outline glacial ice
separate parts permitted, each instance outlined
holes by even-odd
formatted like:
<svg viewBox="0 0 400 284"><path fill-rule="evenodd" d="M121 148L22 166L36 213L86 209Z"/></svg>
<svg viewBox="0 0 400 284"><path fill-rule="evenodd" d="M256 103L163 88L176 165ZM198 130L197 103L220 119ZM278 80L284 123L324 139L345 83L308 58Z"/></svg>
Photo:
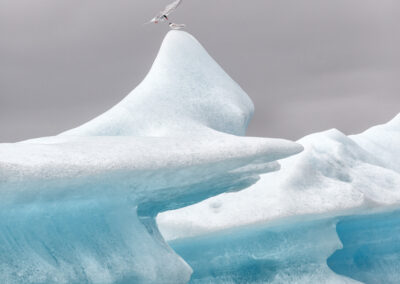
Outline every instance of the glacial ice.
<svg viewBox="0 0 400 284"><path fill-rule="evenodd" d="M226 193L216 196L194 205L176 210L162 213L158 216L157 221L164 237L169 240L185 237L194 236L239 226L270 221L285 217L306 214L342 214L344 210L369 207L396 205L400 204L400 126L400 114L386 124L373 127L358 135L347 136L335 129L309 135L297 141L305 150L301 153L281 161L281 171L261 176L261 180L252 186L240 192L234 193Z"/></svg>
<svg viewBox="0 0 400 284"><path fill-rule="evenodd" d="M263 224L244 226L193 237L177 239L170 242L171 247L187 261L194 271L190 283L212 284L243 283L295 283L299 284L322 283L338 284L349 283L364 283L368 284L383 283L399 284L400 274L400 211L391 209L384 211L367 209L363 212L351 212L351 216L328 216L314 215L286 218Z"/></svg>
<svg viewBox="0 0 400 284"><path fill-rule="evenodd" d="M360 283L345 276L337 274L328 267L327 260L335 251L342 248L341 243L335 230L336 219L328 218L327 219L289 220L272 224L259 224L255 226L246 226L195 237L179 239L170 242L171 247L188 262L194 271L190 283L213 284L240 283L261 283L282 284L287 283L308 284L313 283L340 284Z"/></svg>
<svg viewBox="0 0 400 284"><path fill-rule="evenodd" d="M171 31L166 36L152 68L141 84L116 106L88 123L53 137L38 138L13 144L0 144L0 192L1 196L0 221L0 280L5 283L187 283L193 270L167 244L159 232L155 219L159 212L181 208L222 193L241 190L255 183L263 173L279 170L278 160L303 151L303 147L293 142L277 139L242 137L253 112L253 104L241 88L232 80L191 35L182 31Z"/></svg>
<svg viewBox="0 0 400 284"><path fill-rule="evenodd" d="M400 212L398 209L385 212L374 212L367 214L347 216L340 219L336 226L336 230L343 246L327 259L327 263L331 270L338 274L347 276L367 284L382 283L399 283L400 275Z"/></svg>
<svg viewBox="0 0 400 284"><path fill-rule="evenodd" d="M60 135L79 136L149 136L154 137L177 136L191 136L201 133L201 136L219 134L215 131L237 135L244 135L254 110L252 101L236 82L232 80L192 36L182 31L171 31L167 35L149 73L136 89L118 104L102 115L81 126L63 133Z"/></svg>
<svg viewBox="0 0 400 284"><path fill-rule="evenodd" d="M166 35L154 64L142 83L117 105L91 121L57 136L38 138L11 144L0 143L0 283L188 283L359 283L399 283L400 249L399 245L400 211L380 212L382 208L398 208L400 197L400 115L386 124L373 127L362 134L347 136L335 129L306 136L296 143L279 139L243 137L254 107L246 93L232 80L191 35L182 31L171 31Z"/></svg>
<svg viewBox="0 0 400 284"><path fill-rule="evenodd" d="M306 149L301 153L280 162L282 166L280 171L261 176L259 182L239 192L225 193L187 207L159 214L157 220L161 232L176 252L184 258L194 271L190 283L212 284L243 283L359 283L400 283L400 248L399 244L400 214L399 208L400 200L400 114L388 123L373 127L360 134L347 136L335 129L307 136L297 141Z"/></svg>

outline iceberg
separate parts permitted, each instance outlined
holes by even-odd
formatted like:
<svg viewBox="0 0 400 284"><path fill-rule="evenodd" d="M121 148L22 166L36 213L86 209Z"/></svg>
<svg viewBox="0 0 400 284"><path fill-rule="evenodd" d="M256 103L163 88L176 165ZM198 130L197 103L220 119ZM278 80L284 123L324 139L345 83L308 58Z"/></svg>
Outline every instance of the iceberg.
<svg viewBox="0 0 400 284"><path fill-rule="evenodd" d="M348 216L317 216L313 215L292 217L271 222L239 227L192 237L176 239L169 242L172 248L187 261L194 271L190 283L305 283L368 283L399 283L400 273L398 269L400 262L400 211L378 212L369 210L361 214L353 212Z"/></svg>
<svg viewBox="0 0 400 284"><path fill-rule="evenodd" d="M191 283L361 283L399 283L400 250L399 246L400 214L399 208L400 202L400 114L387 123L373 127L360 134L347 136L335 129L309 135L297 141L304 147L304 152L281 161L281 171L263 175L257 183L239 192L227 192L188 207L161 213L157 218L161 233L194 270Z"/></svg>
<svg viewBox="0 0 400 284"><path fill-rule="evenodd" d="M39 138L12 144L0 143L0 193L1 197L0 222L0 274L2 283L188 283L192 273L191 267L171 249L160 233L155 218L161 212L182 208L222 193L239 191L256 183L262 174L280 170L279 160L301 152L304 147L291 141L243 136L254 109L251 99L223 70L210 56L195 38L183 31L172 31L167 34L151 69L141 84L121 102L100 116L80 126L56 136Z"/></svg>
<svg viewBox="0 0 400 284"><path fill-rule="evenodd" d="M373 127L360 134L348 136L335 129L309 135L296 142L304 146L304 152L281 161L281 171L261 176L260 181L245 190L235 193L226 193L216 196L194 205L177 210L165 212L159 215L157 219L162 234L169 240L194 236L239 226L271 221L286 217L310 214L341 214L347 210L388 206L394 206L400 204L400 126L400 114L388 123Z"/></svg>
<svg viewBox="0 0 400 284"><path fill-rule="evenodd" d="M171 31L166 36L150 71L141 83L117 105L89 122L55 136L0 144L0 281L7 283L251 283L399 283L400 233L400 114L388 123L373 127L360 134L347 136L335 129L309 135L296 142L279 139L248 137L244 136L254 110L252 101L236 82L229 77L194 37L183 31Z"/></svg>
<svg viewBox="0 0 400 284"><path fill-rule="evenodd" d="M188 262L194 271L190 283L301 283L307 284L312 283L360 283L357 281L337 274L327 265L327 258L337 250L342 248L339 238L335 231L336 219L322 219L320 220L286 220L280 223L241 227L210 234L188 238L178 239L170 242L171 247Z"/></svg>
<svg viewBox="0 0 400 284"><path fill-rule="evenodd" d="M263 175L257 183L241 191L224 193L188 207L160 213L156 219L161 232L175 251L184 258L194 271L190 283L364 283L400 283L400 248L399 244L400 220L400 147L400 114L387 123L373 127L360 134L347 136L335 129L309 135L296 142L304 146L304 152L281 161L281 170Z"/></svg>

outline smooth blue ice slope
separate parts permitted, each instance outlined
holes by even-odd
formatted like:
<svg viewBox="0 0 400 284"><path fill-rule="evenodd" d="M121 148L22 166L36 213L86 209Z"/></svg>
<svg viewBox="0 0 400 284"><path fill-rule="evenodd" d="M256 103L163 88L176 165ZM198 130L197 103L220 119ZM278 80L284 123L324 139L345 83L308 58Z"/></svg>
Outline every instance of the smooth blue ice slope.
<svg viewBox="0 0 400 284"><path fill-rule="evenodd" d="M337 225L337 233L344 247L338 250L328 258L327 262L330 268L335 272L368 284L379 283L390 283L397 284L400 280L400 211L396 210L387 212L378 212L374 214L348 216L341 218Z"/></svg>
<svg viewBox="0 0 400 284"><path fill-rule="evenodd" d="M286 220L274 224L246 226L195 237L175 240L170 242L173 249L185 259L194 271L190 283L197 284L260 283L284 283L311 284L328 283L332 284L359 283L345 276L338 275L328 267L326 259L342 246L335 230L336 218L325 218L323 219L305 219Z"/></svg>
<svg viewBox="0 0 400 284"><path fill-rule="evenodd" d="M167 244L159 233L154 217L160 212L187 206L223 192L240 190L254 184L262 173L279 170L278 160L300 152L303 148L298 144L284 140L242 137L253 112L253 106L248 96L221 68L192 36L182 31L172 31L166 36L152 68L142 83L118 105L88 123L54 137L39 138L14 144L0 144L0 274L2 283L187 283L193 270Z"/></svg>
<svg viewBox="0 0 400 284"><path fill-rule="evenodd" d="M309 284L330 283L334 284L353 283L362 283L373 284L377 283L398 284L400 279L400 210L383 212L367 210L348 216L307 216L283 219L265 224L258 224L230 229L195 237L179 239L170 242L173 249L183 257L194 270L190 283L213 284L244 283L286 283Z"/></svg>

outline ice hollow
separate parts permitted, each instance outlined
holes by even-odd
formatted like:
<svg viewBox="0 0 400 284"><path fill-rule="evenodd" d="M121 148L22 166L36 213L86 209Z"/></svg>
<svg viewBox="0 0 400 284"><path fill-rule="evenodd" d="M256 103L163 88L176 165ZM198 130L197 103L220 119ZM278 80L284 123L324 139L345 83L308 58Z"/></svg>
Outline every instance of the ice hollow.
<svg viewBox="0 0 400 284"><path fill-rule="evenodd" d="M244 91L232 80L191 35L182 31L170 31L166 37L151 70L142 83L117 105L88 123L57 136L34 139L14 144L0 144L0 217L0 276L7 283L185 283L190 279L191 268L171 250L159 233L154 217L160 212L181 208L227 191L237 191L253 185L262 173L279 170L278 160L302 151L302 146L287 140L243 137L253 111L253 104Z"/></svg>

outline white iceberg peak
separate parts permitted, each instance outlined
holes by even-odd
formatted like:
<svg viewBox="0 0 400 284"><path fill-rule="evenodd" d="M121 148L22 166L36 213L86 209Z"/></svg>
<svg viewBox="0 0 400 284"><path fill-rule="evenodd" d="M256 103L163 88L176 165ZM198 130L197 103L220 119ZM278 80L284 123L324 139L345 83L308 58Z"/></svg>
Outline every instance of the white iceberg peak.
<svg viewBox="0 0 400 284"><path fill-rule="evenodd" d="M183 31L170 31L166 36L151 69L148 74L138 87L131 92L124 100L102 115L79 127L64 133L61 135L94 136L153 136L158 137L202 132L203 135L212 130L238 135L244 135L248 123L253 113L253 104L247 95L236 82L232 80L214 60L194 37Z"/></svg>

